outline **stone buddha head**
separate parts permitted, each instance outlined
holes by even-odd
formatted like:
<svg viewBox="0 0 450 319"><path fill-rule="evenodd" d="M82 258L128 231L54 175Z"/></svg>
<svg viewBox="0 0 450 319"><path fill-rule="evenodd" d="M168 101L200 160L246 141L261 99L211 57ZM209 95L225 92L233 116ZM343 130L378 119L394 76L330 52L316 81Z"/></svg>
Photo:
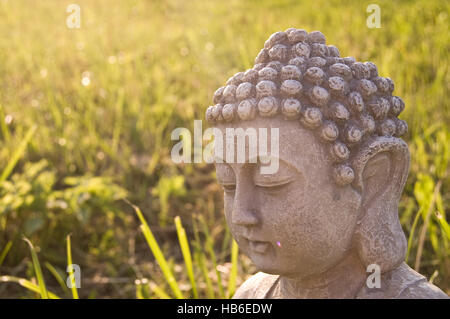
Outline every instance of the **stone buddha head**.
<svg viewBox="0 0 450 319"><path fill-rule="evenodd" d="M226 135L226 129L266 129L270 132L277 128L277 139L269 139L267 150L275 143L277 152L266 156L276 158L278 166L276 171L268 174L261 169L268 161L246 155L244 161L236 161L234 155L223 161L215 163L218 182L223 186L225 215L232 234L241 249L262 272L287 278L306 279L328 272L350 258L364 270L371 264L378 264L383 274L396 268L404 261L407 245L398 217L398 203L409 171L409 153L407 145L401 138L407 131L407 124L398 118L404 107L403 99L392 95L395 86L391 79L379 76L376 66L370 62L361 63L350 57L341 58L337 47L326 44L324 35L317 31L309 33L298 29L289 29L284 32L273 33L256 58L254 67L231 77L226 84L215 92L212 105L206 111L206 120ZM227 146L224 150L224 157L230 150Z"/></svg>

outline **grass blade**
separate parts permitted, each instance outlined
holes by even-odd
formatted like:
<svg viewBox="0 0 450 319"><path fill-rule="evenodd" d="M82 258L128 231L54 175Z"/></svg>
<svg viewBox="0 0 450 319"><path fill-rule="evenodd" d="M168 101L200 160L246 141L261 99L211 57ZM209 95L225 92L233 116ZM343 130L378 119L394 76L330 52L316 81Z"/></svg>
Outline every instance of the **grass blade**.
<svg viewBox="0 0 450 319"><path fill-rule="evenodd" d="M24 237L24 239L27 243L29 245L32 257L35 273L38 281L39 287L39 293L41 294L41 298L44 299L48 299L48 294L45 283L43 275L39 261L34 247L30 240Z"/></svg>
<svg viewBox="0 0 450 319"><path fill-rule="evenodd" d="M205 260L206 256L201 247L201 243L199 235L198 227L196 221L197 216L193 219L194 239L195 237L194 246L194 257L196 264L200 267L201 273L205 281L206 285L206 291L208 299L215 299L215 294L210 277L209 277L207 268L205 264Z"/></svg>
<svg viewBox="0 0 450 319"><path fill-rule="evenodd" d="M124 97L124 92L123 88L119 88L118 95L115 110L115 116L113 134L112 145L112 149L114 153L117 153L121 132L123 119Z"/></svg>
<svg viewBox="0 0 450 319"><path fill-rule="evenodd" d="M199 216L199 219L202 225L203 231L205 235L206 239L205 244L207 252L208 252L212 262L217 278L220 297L221 299L225 298L225 295L222 283L221 276L221 275L217 267L217 259L214 250L213 240L212 236L208 230L208 229L207 225L202 216Z"/></svg>
<svg viewBox="0 0 450 319"><path fill-rule="evenodd" d="M198 294L194 277L193 265L192 260L190 249L185 230L183 227L179 216L175 216L175 224L180 246L183 256L187 270L188 276L190 280L193 292L194 298L198 299Z"/></svg>
<svg viewBox="0 0 450 319"><path fill-rule="evenodd" d="M140 281L139 281L135 283L136 289L136 298L139 299L145 299L143 293L142 285L141 285Z"/></svg>
<svg viewBox="0 0 450 319"><path fill-rule="evenodd" d="M36 125L33 125L27 132L24 138L12 155L10 159L2 173L0 177L0 183L6 180L9 176L19 160L25 151L28 144L35 132L37 127Z"/></svg>
<svg viewBox="0 0 450 319"><path fill-rule="evenodd" d="M436 211L435 214L436 217L444 233L450 241L450 227L446 220L445 221L444 215L443 215ZM1 266L1 261L0 264Z"/></svg>
<svg viewBox="0 0 450 319"><path fill-rule="evenodd" d="M174 294L177 299L183 299L184 297L180 290L173 274L154 236L139 207L128 202L132 206L136 213L141 223L140 227L154 256L163 273L164 276Z"/></svg>
<svg viewBox="0 0 450 319"><path fill-rule="evenodd" d="M5 119L5 115L4 112L3 107L0 103L0 126L2 134L4 138L7 143L10 141L11 137L9 129L3 119Z"/></svg>
<svg viewBox="0 0 450 319"><path fill-rule="evenodd" d="M12 241L8 241L6 245L2 251L2 253L0 255L0 266L1 266L3 262L6 257L12 246Z"/></svg>
<svg viewBox="0 0 450 319"><path fill-rule="evenodd" d="M46 267L54 277L65 293L68 293L68 289L66 284L59 272L57 271L55 267L48 262L43 263Z"/></svg>
<svg viewBox="0 0 450 319"><path fill-rule="evenodd" d="M237 269L238 254L239 248L235 240L232 240L231 251L231 262L232 266L231 267L230 276L228 284L227 294L227 298L231 298L233 295L236 289Z"/></svg>
<svg viewBox="0 0 450 319"><path fill-rule="evenodd" d="M208 274L208 270L205 263L205 257L206 257L204 253L200 251L199 251L197 252L196 252L194 257L196 261L196 262L199 266L204 279L206 284L206 288L207 297L210 299L215 299L215 294L211 279Z"/></svg>
<svg viewBox="0 0 450 319"><path fill-rule="evenodd" d="M40 287L30 281L25 279L12 276L1 276L0 278L0 282L14 282L29 290L37 293L41 293ZM61 299L61 298L51 292L47 292L50 299Z"/></svg>
<svg viewBox="0 0 450 319"><path fill-rule="evenodd" d="M430 284L433 284L434 281L439 274L439 273L436 269L430 278L429 281Z"/></svg>
<svg viewBox="0 0 450 319"><path fill-rule="evenodd" d="M141 225L140 227L154 256L163 273L164 276L174 294L177 299L183 299L184 297L181 292L170 268L156 240L155 239L153 234L148 226L149 225Z"/></svg>
<svg viewBox="0 0 450 319"><path fill-rule="evenodd" d="M431 197L430 203L427 211L425 217L424 223L421 232L419 236L418 246L416 256L414 269L418 272L420 268L421 258L422 256L424 243L426 238L426 234L430 220L430 217L434 208L436 200L437 194L439 193L442 182L443 181L439 180L436 185L432 194L430 195Z"/></svg>
<svg viewBox="0 0 450 319"><path fill-rule="evenodd" d="M159 286L152 282L150 282L149 285L150 288L159 298L164 299L171 299L169 295L167 295L165 291L159 287Z"/></svg>
<svg viewBox="0 0 450 319"><path fill-rule="evenodd" d="M69 272L69 277L71 281L71 288L73 299L79 299L78 293L75 280L74 270L72 266L70 265L73 265L72 259L71 248L71 242L70 235L67 235L66 239L67 245L67 260Z"/></svg>
<svg viewBox="0 0 450 319"><path fill-rule="evenodd" d="M409 256L412 248L413 242L414 237L416 228L421 215L422 215L422 209L419 209L418 212L417 212L412 225L408 239L407 252L405 258L405 262L408 262Z"/></svg>
<svg viewBox="0 0 450 319"><path fill-rule="evenodd" d="M231 234L229 229L230 228L226 227L222 245L220 252L220 256L227 256L229 252L230 247L231 249L230 245L232 242Z"/></svg>

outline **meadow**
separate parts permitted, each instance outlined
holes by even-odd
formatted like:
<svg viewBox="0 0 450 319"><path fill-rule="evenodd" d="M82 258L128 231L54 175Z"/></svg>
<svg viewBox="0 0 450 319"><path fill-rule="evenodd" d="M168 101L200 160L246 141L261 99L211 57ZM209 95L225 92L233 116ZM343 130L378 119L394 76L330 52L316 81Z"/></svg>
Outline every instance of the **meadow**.
<svg viewBox="0 0 450 319"><path fill-rule="evenodd" d="M337 45L342 56L353 56L359 61L372 61L377 65L380 75L392 78L396 84L394 94L404 98L406 108L400 117L408 122L409 130L406 137L411 153L411 169L399 208L400 219L408 240L407 263L450 294L450 185L449 168L450 150L449 59L450 45L449 26L450 2L443 1L376 1L381 10L381 28L368 29L366 7L374 1L213 0L121 1L0 0L0 298L117 298L230 297L238 285L256 270L247 257L239 253L230 236L223 215L222 191L215 179L214 167L205 163L176 165L170 159L172 129L179 127L193 128L194 119L203 119L205 110L212 102L212 95L233 73L251 68L255 57L270 34L291 27L323 31L329 44ZM81 267L82 288L70 290L66 285L66 266L73 262ZM81 8L81 27L72 29L66 26L67 6L75 1Z"/></svg>

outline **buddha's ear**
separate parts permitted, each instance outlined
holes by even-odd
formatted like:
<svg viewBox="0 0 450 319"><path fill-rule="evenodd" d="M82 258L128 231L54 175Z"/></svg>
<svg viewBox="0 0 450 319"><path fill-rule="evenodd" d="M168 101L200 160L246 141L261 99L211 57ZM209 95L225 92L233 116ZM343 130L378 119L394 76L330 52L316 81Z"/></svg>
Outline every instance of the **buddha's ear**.
<svg viewBox="0 0 450 319"><path fill-rule="evenodd" d="M408 146L403 140L395 137L387 137L383 136L372 139L361 146L359 151L352 161L352 166L355 171L355 178L352 184L363 196L363 203L367 203L383 193L387 193L395 199L399 200L407 178L410 160Z"/></svg>
<svg viewBox="0 0 450 319"><path fill-rule="evenodd" d="M387 152L378 153L368 160L362 171L362 206L365 207L370 202L378 199L383 197L383 193L390 190L392 182L389 177L390 177L392 167L390 154Z"/></svg>
<svg viewBox="0 0 450 319"><path fill-rule="evenodd" d="M363 144L352 162L355 172L355 179L352 186L362 194L362 207L357 228L354 237L354 245L364 265L377 264L383 272L388 271L398 266L404 259L406 251L406 240L398 218L398 203L405 184L409 168L409 151L405 142L399 138L391 137L377 137Z"/></svg>

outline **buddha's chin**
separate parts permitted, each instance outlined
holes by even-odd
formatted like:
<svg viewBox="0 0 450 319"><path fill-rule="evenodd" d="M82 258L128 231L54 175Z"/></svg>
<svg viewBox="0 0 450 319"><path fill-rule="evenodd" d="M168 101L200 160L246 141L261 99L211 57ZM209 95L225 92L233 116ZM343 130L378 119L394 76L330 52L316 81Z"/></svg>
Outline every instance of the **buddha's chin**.
<svg viewBox="0 0 450 319"><path fill-rule="evenodd" d="M264 255L252 253L248 255L258 270L266 273L274 275L278 275L289 278L306 278L324 270L322 266L314 266L307 264L303 263L299 264L293 264L292 260L288 261L284 259L280 259L280 256L268 255Z"/></svg>
<svg viewBox="0 0 450 319"><path fill-rule="evenodd" d="M278 275L283 277L294 278L301 278L306 277L310 274L307 274L299 273L298 270L293 271L289 269L285 269L285 265L280 265L279 263L271 262L273 263L267 262L266 263L260 262L256 263L254 259L252 259L252 260L259 271L269 274L274 275Z"/></svg>
<svg viewBox="0 0 450 319"><path fill-rule="evenodd" d="M298 269L294 270L290 269L285 269L283 266L274 264L271 265L267 264L256 264L255 262L255 264L259 271L269 274L274 275L280 275L278 276L294 279L299 279L308 278L309 276L316 275L316 271L315 270L305 271L299 271Z"/></svg>
<svg viewBox="0 0 450 319"><path fill-rule="evenodd" d="M259 254L251 251L248 255L258 270L265 273L275 275L284 275L290 273L283 268L287 267L273 254Z"/></svg>
<svg viewBox="0 0 450 319"><path fill-rule="evenodd" d="M276 265L260 264L256 264L255 262L255 265L259 271L269 274L274 275L282 275L282 274L279 269Z"/></svg>
<svg viewBox="0 0 450 319"><path fill-rule="evenodd" d="M251 249L248 249L245 253L252 261L258 270L266 273L273 274L277 274L277 271L279 267L276 256L275 256L271 250L267 251L263 253L258 252Z"/></svg>

